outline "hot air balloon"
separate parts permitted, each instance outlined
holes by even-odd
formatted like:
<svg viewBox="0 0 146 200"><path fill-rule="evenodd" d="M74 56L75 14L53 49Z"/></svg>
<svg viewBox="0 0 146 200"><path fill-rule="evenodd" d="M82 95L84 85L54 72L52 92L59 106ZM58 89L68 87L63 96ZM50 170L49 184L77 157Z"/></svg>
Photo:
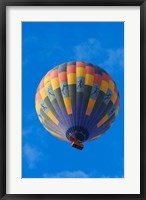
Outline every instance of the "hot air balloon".
<svg viewBox="0 0 146 200"><path fill-rule="evenodd" d="M84 143L98 138L110 128L114 121L118 113L119 107L119 95L117 87L115 83L107 72L96 65L90 63L84 62L67 62L57 66L51 70L44 76L39 85L37 89L35 100L36 106L36 110L40 121L43 125L47 131L48 131L54 136L58 138L71 143L73 147L79 149L83 149Z"/></svg>

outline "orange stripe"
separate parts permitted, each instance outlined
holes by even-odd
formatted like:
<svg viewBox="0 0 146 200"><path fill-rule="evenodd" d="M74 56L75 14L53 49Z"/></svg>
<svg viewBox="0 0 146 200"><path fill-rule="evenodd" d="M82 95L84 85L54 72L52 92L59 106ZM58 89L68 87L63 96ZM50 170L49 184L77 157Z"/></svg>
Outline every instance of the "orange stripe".
<svg viewBox="0 0 146 200"><path fill-rule="evenodd" d="M59 81L62 82L67 82L67 73L65 72L61 72L57 75L59 76Z"/></svg>
<svg viewBox="0 0 146 200"><path fill-rule="evenodd" d="M104 80L103 79L100 86L100 90L102 90L105 94L107 92L108 88L108 82Z"/></svg>
<svg viewBox="0 0 146 200"><path fill-rule="evenodd" d="M58 77L58 69L53 69L55 70L51 71L50 76L51 79Z"/></svg>
<svg viewBox="0 0 146 200"><path fill-rule="evenodd" d="M76 66L74 65L71 65L67 66L67 73L76 73Z"/></svg>
<svg viewBox="0 0 146 200"><path fill-rule="evenodd" d="M90 74L86 74L85 77L85 85L89 85L92 86L93 85L94 77L94 76Z"/></svg>
<svg viewBox="0 0 146 200"><path fill-rule="evenodd" d="M72 114L72 109L70 97L66 97L65 99L64 97L64 101L67 113L68 113L68 115Z"/></svg>
<svg viewBox="0 0 146 200"><path fill-rule="evenodd" d="M86 115L90 116L91 113L95 104L96 100L92 99L90 99L88 103L88 106L86 111Z"/></svg>
<svg viewBox="0 0 146 200"><path fill-rule="evenodd" d="M113 93L114 91L115 85L113 81L111 80L109 80L109 87L112 91Z"/></svg>
<svg viewBox="0 0 146 200"><path fill-rule="evenodd" d="M99 127L105 123L108 119L109 118L108 115L106 115L100 120L102 121L98 122L97 127Z"/></svg>
<svg viewBox="0 0 146 200"><path fill-rule="evenodd" d="M66 106L66 110L69 116L70 115L72 114L72 107L70 106Z"/></svg>
<svg viewBox="0 0 146 200"><path fill-rule="evenodd" d="M112 103L115 104L117 97L118 96L117 93L114 92L111 98Z"/></svg>

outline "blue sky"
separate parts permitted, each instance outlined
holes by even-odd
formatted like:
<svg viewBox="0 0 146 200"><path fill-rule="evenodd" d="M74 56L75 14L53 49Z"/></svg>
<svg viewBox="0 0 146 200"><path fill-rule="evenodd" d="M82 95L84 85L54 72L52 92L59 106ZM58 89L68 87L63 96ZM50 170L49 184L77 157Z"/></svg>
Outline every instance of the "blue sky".
<svg viewBox="0 0 146 200"><path fill-rule="evenodd" d="M92 178L124 178L124 22L71 22L23 22L22 25L22 178ZM98 139L85 144L85 148L81 151L73 148L69 144L54 137L46 131L38 119L35 109L35 95L37 87L41 79L49 70L57 65L69 61L81 61L90 62L99 66L107 71L112 77L116 83L120 94L120 109L117 117L112 127L102 136Z"/></svg>

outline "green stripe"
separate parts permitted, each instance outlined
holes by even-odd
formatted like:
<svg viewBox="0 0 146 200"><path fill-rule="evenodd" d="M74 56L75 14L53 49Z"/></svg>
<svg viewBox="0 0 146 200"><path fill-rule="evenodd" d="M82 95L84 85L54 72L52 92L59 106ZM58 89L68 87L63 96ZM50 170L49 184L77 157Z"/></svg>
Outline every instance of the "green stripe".
<svg viewBox="0 0 146 200"><path fill-rule="evenodd" d="M52 103L50 101L48 97L47 96L44 100L44 101L51 112L55 115L56 115L56 112L52 105Z"/></svg>
<svg viewBox="0 0 146 200"><path fill-rule="evenodd" d="M62 95L60 89L61 88L56 88L58 89L54 90L54 93L57 101L60 108L64 108L65 106Z"/></svg>
<svg viewBox="0 0 146 200"><path fill-rule="evenodd" d="M87 107L90 96L91 90L92 90L92 86L86 86L85 84L84 92L83 101L82 102L85 107Z"/></svg>
<svg viewBox="0 0 146 200"><path fill-rule="evenodd" d="M94 110L98 110L103 101L103 99L105 95L106 94L102 91L100 91L97 97L97 99L94 106Z"/></svg>
<svg viewBox="0 0 146 200"><path fill-rule="evenodd" d="M54 126L54 123L48 116L42 109L40 109L40 113L44 118L46 120ZM56 127L57 127L57 126L56 125Z"/></svg>
<svg viewBox="0 0 146 200"><path fill-rule="evenodd" d="M70 84L72 85L68 85L69 95L69 96L71 100L71 104L72 106L76 105L76 84Z"/></svg>

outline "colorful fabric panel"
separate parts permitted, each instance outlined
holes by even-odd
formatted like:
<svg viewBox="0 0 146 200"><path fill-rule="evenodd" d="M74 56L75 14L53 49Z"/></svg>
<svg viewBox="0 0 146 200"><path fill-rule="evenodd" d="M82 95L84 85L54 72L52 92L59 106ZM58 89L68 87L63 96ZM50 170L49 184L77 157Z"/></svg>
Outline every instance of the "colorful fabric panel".
<svg viewBox="0 0 146 200"><path fill-rule="evenodd" d="M36 103L36 110L40 121L43 125L52 135L64 140L69 142L69 140L66 136L66 132L72 127L82 127L89 131L89 137L87 141L95 139L99 137L109 129L113 123L118 113L120 102L119 92L115 83L107 72L96 65L90 63L82 62L68 62L57 66L48 72L43 78L38 86L35 99Z"/></svg>

